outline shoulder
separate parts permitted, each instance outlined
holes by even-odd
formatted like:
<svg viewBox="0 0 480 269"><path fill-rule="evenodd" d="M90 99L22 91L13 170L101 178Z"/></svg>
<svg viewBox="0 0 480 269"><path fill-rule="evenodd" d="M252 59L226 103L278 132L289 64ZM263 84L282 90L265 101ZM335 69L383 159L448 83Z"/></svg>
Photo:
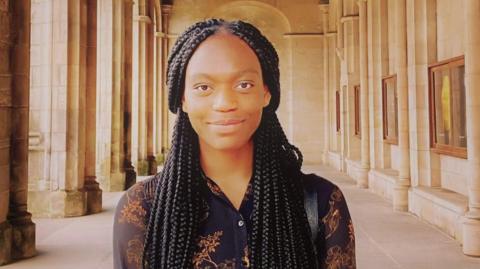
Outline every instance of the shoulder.
<svg viewBox="0 0 480 269"><path fill-rule="evenodd" d="M302 171L301 176L301 178L304 186L307 190L311 191L315 190L316 191L320 194L326 194L331 193L337 189L338 189L338 186L332 182L327 179L316 174L311 173L309 174L304 174Z"/></svg>
<svg viewBox="0 0 480 269"><path fill-rule="evenodd" d="M161 177L161 173L136 183L126 191L121 197L116 207L113 228L113 252L114 268L142 268L141 264L142 258L144 239L145 234L151 207L155 196L156 188Z"/></svg>
<svg viewBox="0 0 480 269"><path fill-rule="evenodd" d="M161 177L161 173L156 174L156 175L136 183L127 190L121 197L116 208L115 218L116 222L133 224L139 228L144 228L144 220L148 217L149 211L154 199L157 185L158 185Z"/></svg>
<svg viewBox="0 0 480 269"><path fill-rule="evenodd" d="M318 207L320 217L327 215L331 210L334 205L335 207L342 204L346 204L343 194L340 188L335 184L329 180L325 178L315 174L307 174L301 173L302 182L306 191L313 191L317 193Z"/></svg>

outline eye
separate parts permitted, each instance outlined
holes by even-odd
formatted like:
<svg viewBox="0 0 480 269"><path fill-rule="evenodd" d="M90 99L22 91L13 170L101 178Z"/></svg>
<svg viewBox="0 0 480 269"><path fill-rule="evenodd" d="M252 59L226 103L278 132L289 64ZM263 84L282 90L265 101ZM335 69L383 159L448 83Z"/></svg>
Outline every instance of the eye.
<svg viewBox="0 0 480 269"><path fill-rule="evenodd" d="M197 85L199 86L194 87L194 89L199 91L201 92L205 92L209 90L211 88L207 85L203 84L201 85Z"/></svg>
<svg viewBox="0 0 480 269"><path fill-rule="evenodd" d="M238 84L237 88L244 90L251 88L254 86L252 83L248 82L242 82Z"/></svg>

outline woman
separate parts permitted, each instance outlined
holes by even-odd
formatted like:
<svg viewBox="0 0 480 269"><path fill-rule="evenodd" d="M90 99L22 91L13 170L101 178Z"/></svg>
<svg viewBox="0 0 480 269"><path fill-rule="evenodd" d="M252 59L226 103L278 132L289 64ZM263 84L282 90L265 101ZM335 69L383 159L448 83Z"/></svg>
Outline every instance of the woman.
<svg viewBox="0 0 480 269"><path fill-rule="evenodd" d="M355 268L355 243L352 223L346 203L338 187L326 180L313 174L306 175L301 172L302 154L297 148L289 143L275 113L280 101L278 56L271 43L253 26L242 21L228 22L216 18L192 25L178 38L171 52L168 65L169 110L178 115L172 139L172 147L161 173L130 188L121 199L117 207L114 226L114 268L333 268ZM314 202L304 207L305 193L314 193Z"/></svg>

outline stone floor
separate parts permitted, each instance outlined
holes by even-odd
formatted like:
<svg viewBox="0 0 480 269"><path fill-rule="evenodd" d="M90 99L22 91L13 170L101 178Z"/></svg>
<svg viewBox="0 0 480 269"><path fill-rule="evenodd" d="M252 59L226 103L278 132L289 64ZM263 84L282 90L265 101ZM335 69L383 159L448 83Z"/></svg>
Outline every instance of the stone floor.
<svg viewBox="0 0 480 269"><path fill-rule="evenodd" d="M343 174L326 167L305 167L305 171L313 171L329 179L339 185L347 200L355 226L357 258L358 268L379 269L394 268L425 269L431 268L440 269L467 269L480 268L480 258L474 258L463 255L459 244L434 227L419 220L410 214L393 212L390 203L367 190L355 187L353 181ZM78 268L101 269L112 268L112 253L111 248L113 211L121 193L104 193L104 212L94 215L81 217L61 219L34 219L37 226L37 243L38 255L33 258L4 266L5 269L74 269Z"/></svg>

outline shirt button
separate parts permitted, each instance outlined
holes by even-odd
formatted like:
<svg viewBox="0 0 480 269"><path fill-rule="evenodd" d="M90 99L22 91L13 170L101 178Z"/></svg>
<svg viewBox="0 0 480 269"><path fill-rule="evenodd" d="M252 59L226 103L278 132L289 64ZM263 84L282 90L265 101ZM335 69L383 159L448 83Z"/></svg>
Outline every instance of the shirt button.
<svg viewBox="0 0 480 269"><path fill-rule="evenodd" d="M239 220L238 222L238 226L240 227L244 226L244 221L243 220Z"/></svg>

